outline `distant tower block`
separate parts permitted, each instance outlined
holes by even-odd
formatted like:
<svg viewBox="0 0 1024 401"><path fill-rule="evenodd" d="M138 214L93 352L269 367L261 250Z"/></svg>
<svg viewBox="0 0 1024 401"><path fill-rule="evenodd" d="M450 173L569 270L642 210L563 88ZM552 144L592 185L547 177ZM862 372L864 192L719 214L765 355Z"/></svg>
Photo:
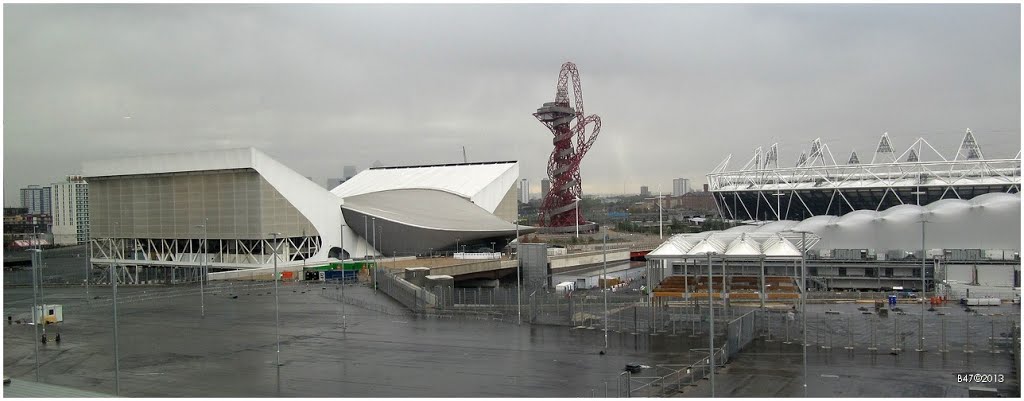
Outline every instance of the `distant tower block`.
<svg viewBox="0 0 1024 401"><path fill-rule="evenodd" d="M562 65L556 88L556 95L554 101L545 103L533 115L553 133L554 149L549 157L547 173L552 186L544 197L540 211L540 225L550 227L563 227L583 224L586 220L581 213L577 213L575 202L581 194L580 162L599 134L602 120L596 115L584 116L583 98L579 76L574 63L567 62ZM570 105L568 94L568 82L571 77L575 104ZM586 134L586 125L593 123L593 130L589 137ZM570 123L575 119L577 123L570 127ZM575 145L572 137L576 138Z"/></svg>

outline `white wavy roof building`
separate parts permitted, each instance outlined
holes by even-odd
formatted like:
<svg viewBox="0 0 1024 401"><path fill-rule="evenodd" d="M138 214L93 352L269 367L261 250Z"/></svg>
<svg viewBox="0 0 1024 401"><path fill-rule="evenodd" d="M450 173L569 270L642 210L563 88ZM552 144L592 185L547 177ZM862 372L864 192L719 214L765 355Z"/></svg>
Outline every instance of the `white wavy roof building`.
<svg viewBox="0 0 1024 401"><path fill-rule="evenodd" d="M807 249L831 250L836 249L919 250L922 244L922 219L924 222L925 248L930 249L1007 249L1019 251L1021 242L1021 197L1019 193L988 193L969 200L943 199L924 206L900 205L882 211L860 210L840 216L816 216L801 221L781 220L758 226L752 225L737 226L726 230L674 235L649 254L647 258L658 259L691 258L714 252L718 255L760 257L799 257L801 231L807 233Z"/></svg>
<svg viewBox="0 0 1024 401"><path fill-rule="evenodd" d="M422 189L431 189L449 192L468 199L490 213L502 214L498 209L504 199L511 193L513 197L519 174L519 164L513 161L449 164L417 166L384 167L372 168L361 172L332 190L333 194L343 198L390 190L415 188ZM507 220L514 219L514 215Z"/></svg>

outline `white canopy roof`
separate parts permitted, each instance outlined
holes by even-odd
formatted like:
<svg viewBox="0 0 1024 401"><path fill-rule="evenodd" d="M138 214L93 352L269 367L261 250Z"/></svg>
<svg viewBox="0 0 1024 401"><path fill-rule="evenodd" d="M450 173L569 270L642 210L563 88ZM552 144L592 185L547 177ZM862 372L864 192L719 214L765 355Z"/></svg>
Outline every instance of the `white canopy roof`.
<svg viewBox="0 0 1024 401"><path fill-rule="evenodd" d="M919 250L922 246L922 229L921 220L925 218L925 248L933 249L1020 249L1021 198L1019 193L988 193L969 200L945 199L925 206L899 205L883 211L859 210L840 216L815 216L802 221L774 221L759 226L751 225L736 226L726 230L674 235L647 256L653 259L692 258L711 252L724 256L782 258L800 257L801 232L806 232L806 249L872 249L876 252L890 250Z"/></svg>

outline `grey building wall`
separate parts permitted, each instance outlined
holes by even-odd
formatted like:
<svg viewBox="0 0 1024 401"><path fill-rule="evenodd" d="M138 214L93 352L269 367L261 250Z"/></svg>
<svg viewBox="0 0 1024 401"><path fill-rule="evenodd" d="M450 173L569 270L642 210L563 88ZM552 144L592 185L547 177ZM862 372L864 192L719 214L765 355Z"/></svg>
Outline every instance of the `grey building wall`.
<svg viewBox="0 0 1024 401"><path fill-rule="evenodd" d="M547 254L547 244L539 243L523 243L518 245L517 253L522 267L523 275L523 282L524 290L531 291L550 286L549 277L550 272Z"/></svg>
<svg viewBox="0 0 1024 401"><path fill-rule="evenodd" d="M203 232L194 225L203 224L208 217L208 238L227 239L254 239L269 238L268 233L279 232L284 237L299 237L305 231L307 236L318 235L313 225L264 179L254 170L243 169L190 173L108 177L90 177L89 201L90 229L93 238L195 238Z"/></svg>
<svg viewBox="0 0 1024 401"><path fill-rule="evenodd" d="M541 200L545 199L547 195L550 190L550 180L546 178L541 180Z"/></svg>

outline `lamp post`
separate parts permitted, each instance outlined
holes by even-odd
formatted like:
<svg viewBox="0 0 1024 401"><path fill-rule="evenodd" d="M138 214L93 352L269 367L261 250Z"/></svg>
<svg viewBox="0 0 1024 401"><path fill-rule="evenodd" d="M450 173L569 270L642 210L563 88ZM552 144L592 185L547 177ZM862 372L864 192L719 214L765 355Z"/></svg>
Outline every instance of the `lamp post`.
<svg viewBox="0 0 1024 401"><path fill-rule="evenodd" d="M87 232L86 234L87 254L85 274L86 274L85 280L86 294L86 302L89 303L90 299L89 282L91 278L91 269L92 265L91 262L92 250L91 239L91 235Z"/></svg>
<svg viewBox="0 0 1024 401"><path fill-rule="evenodd" d="M713 281L712 256L716 254L715 252L707 252L708 270L708 280L709 322L710 326L709 333L709 344L710 356L709 360L710 370L711 397L714 397L715 393L715 369L716 365L715 360L714 331L713 290Z"/></svg>
<svg viewBox="0 0 1024 401"><path fill-rule="evenodd" d="M578 240L579 236L579 201L581 200L578 196L574 198L575 204L575 211L576 219L575 217L576 233L576 237Z"/></svg>
<svg viewBox="0 0 1024 401"><path fill-rule="evenodd" d="M518 217L517 215L516 226L516 248L517 274L517 313L518 323L520 326L522 322L521 305L522 307L521 300L522 289L521 272L522 266L521 262L518 258L518 247L520 246L519 235L519 230Z"/></svg>
<svg viewBox="0 0 1024 401"><path fill-rule="evenodd" d="M659 239L663 239L663 215L662 200L663 198L661 190L659 185L658 208L659 206Z"/></svg>
<svg viewBox="0 0 1024 401"><path fill-rule="evenodd" d="M277 264L278 254L278 243L277 238L282 233L275 232L270 234L273 238L274 243L273 256L274 274L273 281L274 279L275 302L275 321L276 343L276 366L281 367L280 356L280 342L279 319L279 302L278 279L278 268Z"/></svg>
<svg viewBox="0 0 1024 401"><path fill-rule="evenodd" d="M119 395L119 343L117 303L117 288L118 274L116 273L117 267L116 262L117 252L110 252L113 256L110 268L110 276L112 288L113 322L114 350L115 374L115 395ZM115 226L114 234L119 233L119 222L114 222Z"/></svg>
<svg viewBox="0 0 1024 401"><path fill-rule="evenodd" d="M202 228L204 232L202 245L203 259L200 268L201 311L201 317L205 319L204 283L206 276L206 264L208 236L208 218L206 218L203 225L195 225L195 228Z"/></svg>
<svg viewBox="0 0 1024 401"><path fill-rule="evenodd" d="M663 215L662 200L664 197L659 187L659 195L654 198L645 198L649 200L652 199L658 199L659 217L659 239L663 239Z"/></svg>
<svg viewBox="0 0 1024 401"><path fill-rule="evenodd" d="M921 224L922 224L921 234L922 242L921 272L921 317L919 321L919 336L920 334L919 345L917 351L922 353L924 350L924 331L923 322L925 317L926 283L925 278L926 262L927 256L925 242L925 225L928 221L922 216Z"/></svg>
<svg viewBox="0 0 1024 401"><path fill-rule="evenodd" d="M804 397L807 397L808 392L807 381L807 322L806 307L807 293L806 270L806 234L809 232L803 231L798 231L801 235L801 277L800 281L801 287L801 313L803 337L802 343L803 373L803 383Z"/></svg>
<svg viewBox="0 0 1024 401"><path fill-rule="evenodd" d="M372 278L374 289L375 295L377 290L377 277L378 271L377 256L378 250L377 246L376 227L375 216L370 220L372 220L372 231L373 247L375 251L373 255L373 273Z"/></svg>
<svg viewBox="0 0 1024 401"><path fill-rule="evenodd" d="M604 293L604 333L605 349L608 349L608 323L609 318L608 311L608 295L607 264L606 248L607 242L607 227L605 227L603 238L602 254L603 262L603 282L602 289Z"/></svg>
<svg viewBox="0 0 1024 401"><path fill-rule="evenodd" d="M40 381L39 364L39 346L40 338L39 329L40 323L37 318L39 308L37 296L38 274L38 268L41 263L41 251L38 249L31 249L32 255L32 272L33 294L32 320L33 324L34 332L33 342L35 347L35 378L38 383Z"/></svg>

